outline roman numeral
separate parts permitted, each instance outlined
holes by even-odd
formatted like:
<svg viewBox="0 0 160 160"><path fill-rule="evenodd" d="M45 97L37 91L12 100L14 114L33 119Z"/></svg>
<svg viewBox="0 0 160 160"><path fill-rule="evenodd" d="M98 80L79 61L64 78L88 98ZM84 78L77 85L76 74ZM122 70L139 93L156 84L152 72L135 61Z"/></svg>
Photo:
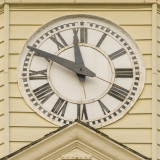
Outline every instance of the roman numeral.
<svg viewBox="0 0 160 160"><path fill-rule="evenodd" d="M60 115L64 117L68 102L66 100L66 103L63 99L59 98L54 106L51 111L57 114L58 115ZM65 103L64 104L64 102L65 102Z"/></svg>
<svg viewBox="0 0 160 160"><path fill-rule="evenodd" d="M77 104L77 119L81 119L81 108L80 104Z"/></svg>
<svg viewBox="0 0 160 160"><path fill-rule="evenodd" d="M59 50L65 47L65 46L69 46L67 44L63 38L60 33L55 34L59 37L59 39L62 41L60 42L57 39L55 35L53 37L50 37L50 38L53 42L57 44L58 50ZM62 43L61 43L62 42Z"/></svg>
<svg viewBox="0 0 160 160"><path fill-rule="evenodd" d="M98 101L105 116L107 111L108 114L109 112L110 114L110 111L99 99Z"/></svg>
<svg viewBox="0 0 160 160"><path fill-rule="evenodd" d="M123 47L122 49L120 49L110 55L109 56L111 60L113 60L127 53Z"/></svg>
<svg viewBox="0 0 160 160"><path fill-rule="evenodd" d="M78 28L74 28L72 29L75 36L76 34L77 36L78 32L79 29Z"/></svg>
<svg viewBox="0 0 160 160"><path fill-rule="evenodd" d="M98 43L97 43L96 47L100 47L100 46L106 37L108 35L104 33Z"/></svg>
<svg viewBox="0 0 160 160"><path fill-rule="evenodd" d="M86 104L83 104L83 108L81 110L81 105L79 104L77 104L77 119L86 120L88 120L88 117L86 108Z"/></svg>
<svg viewBox="0 0 160 160"><path fill-rule="evenodd" d="M87 43L87 28L80 28L80 43Z"/></svg>
<svg viewBox="0 0 160 160"><path fill-rule="evenodd" d="M46 102L54 93L49 84L50 83L47 83L33 90L34 93L38 100L40 100L42 104Z"/></svg>
<svg viewBox="0 0 160 160"><path fill-rule="evenodd" d="M38 71L29 70L30 73L29 74L30 77L28 78L31 80L38 80L47 79L47 69ZM42 76L37 76L37 75L41 75Z"/></svg>
<svg viewBox="0 0 160 160"><path fill-rule="evenodd" d="M88 117L86 108L86 104L83 104L82 114L82 118L81 118L83 121L83 116L85 120L88 120Z"/></svg>
<svg viewBox="0 0 160 160"><path fill-rule="evenodd" d="M108 94L113 97L123 102L127 96L129 92L128 90L124 88L117 85L115 87L115 84L114 84L109 91Z"/></svg>
<svg viewBox="0 0 160 160"><path fill-rule="evenodd" d="M133 69L131 68L118 68L116 69L115 70L115 77L118 78L133 78Z"/></svg>

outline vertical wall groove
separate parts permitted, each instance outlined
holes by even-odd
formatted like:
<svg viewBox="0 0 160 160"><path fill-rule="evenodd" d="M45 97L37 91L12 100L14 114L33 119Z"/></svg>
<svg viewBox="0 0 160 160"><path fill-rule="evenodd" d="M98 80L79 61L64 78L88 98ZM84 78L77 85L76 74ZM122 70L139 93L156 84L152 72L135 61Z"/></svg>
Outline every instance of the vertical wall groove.
<svg viewBox="0 0 160 160"><path fill-rule="evenodd" d="M153 160L157 160L157 4L153 4L152 7L152 158Z"/></svg>
<svg viewBox="0 0 160 160"><path fill-rule="evenodd" d="M4 111L5 122L4 126L5 136L4 135L5 141L4 139L5 149L5 155L8 155L9 153L9 77L8 72L9 56L9 6L10 5L6 4L4 6L4 108L5 106Z"/></svg>

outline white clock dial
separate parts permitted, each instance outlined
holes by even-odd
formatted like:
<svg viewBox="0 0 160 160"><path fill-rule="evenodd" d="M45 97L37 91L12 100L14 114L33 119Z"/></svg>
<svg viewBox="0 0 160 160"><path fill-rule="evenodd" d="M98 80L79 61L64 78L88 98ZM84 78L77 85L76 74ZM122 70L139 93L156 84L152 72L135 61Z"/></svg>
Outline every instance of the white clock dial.
<svg viewBox="0 0 160 160"><path fill-rule="evenodd" d="M71 123L76 119L79 119L96 128L112 123L124 116L137 100L144 86L145 68L142 56L135 42L126 31L116 24L108 20L99 17L88 15L71 15L59 18L46 24L37 30L28 40L24 46L20 55L18 63L18 81L21 92L27 103L34 111L47 120L60 126ZM43 56L39 53L27 48L28 45L56 56L58 56L84 66L96 74L97 77L81 76L50 59L49 57Z"/></svg>

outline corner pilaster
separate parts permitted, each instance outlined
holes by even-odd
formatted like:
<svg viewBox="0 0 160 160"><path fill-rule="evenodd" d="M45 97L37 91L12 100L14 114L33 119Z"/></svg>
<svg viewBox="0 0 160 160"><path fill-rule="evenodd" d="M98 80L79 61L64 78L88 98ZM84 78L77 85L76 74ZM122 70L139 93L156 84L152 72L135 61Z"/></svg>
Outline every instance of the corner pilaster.
<svg viewBox="0 0 160 160"><path fill-rule="evenodd" d="M6 4L4 6L4 134L6 135L4 135L5 155L8 155L9 153L9 76L8 72L9 60L9 6L10 5Z"/></svg>
<svg viewBox="0 0 160 160"><path fill-rule="evenodd" d="M157 160L157 4L152 4L152 158L153 160Z"/></svg>

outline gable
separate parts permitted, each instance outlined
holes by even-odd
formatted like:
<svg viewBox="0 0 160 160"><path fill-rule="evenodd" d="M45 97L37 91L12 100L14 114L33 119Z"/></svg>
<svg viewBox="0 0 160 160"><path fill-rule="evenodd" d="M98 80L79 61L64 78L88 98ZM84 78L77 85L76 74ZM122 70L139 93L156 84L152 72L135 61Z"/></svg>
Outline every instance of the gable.
<svg viewBox="0 0 160 160"><path fill-rule="evenodd" d="M27 146L22 148L18 151L1 159L2 160L6 159L13 160L49 160L54 160L52 159L59 160L73 159L86 160L84 159L97 160L99 159L104 160L112 160L110 159L119 160L139 160L150 159L133 150L116 141L103 133L78 120L76 120L76 122L70 125L67 125L58 129L57 131L52 132L38 140L34 142L33 142Z"/></svg>

